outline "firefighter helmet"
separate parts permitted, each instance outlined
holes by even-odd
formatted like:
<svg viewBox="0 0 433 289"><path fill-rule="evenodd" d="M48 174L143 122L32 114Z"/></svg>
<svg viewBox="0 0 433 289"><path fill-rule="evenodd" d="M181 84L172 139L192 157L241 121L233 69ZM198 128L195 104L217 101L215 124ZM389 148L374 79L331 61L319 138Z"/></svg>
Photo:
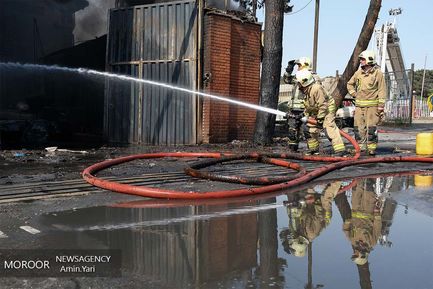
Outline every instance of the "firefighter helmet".
<svg viewBox="0 0 433 289"><path fill-rule="evenodd" d="M305 237L300 236L297 238L289 241L289 245L291 249L292 254L297 257L301 257L305 256L309 242Z"/></svg>
<svg viewBox="0 0 433 289"><path fill-rule="evenodd" d="M361 266L367 263L368 259L368 253L364 253L364 254L353 255L351 259L355 264Z"/></svg>
<svg viewBox="0 0 433 289"><path fill-rule="evenodd" d="M303 87L309 86L311 84L315 81L313 76L311 72L308 70L305 69L297 71L296 75L296 79L299 84Z"/></svg>
<svg viewBox="0 0 433 289"><path fill-rule="evenodd" d="M366 64L368 65L372 65L376 64L376 60L374 51L370 50L366 50L360 53L359 58L362 58L366 60Z"/></svg>
<svg viewBox="0 0 433 289"><path fill-rule="evenodd" d="M298 71L299 70L304 69L306 68L310 70L312 69L311 66L311 59L308 57L301 57L295 61L295 64L299 65Z"/></svg>

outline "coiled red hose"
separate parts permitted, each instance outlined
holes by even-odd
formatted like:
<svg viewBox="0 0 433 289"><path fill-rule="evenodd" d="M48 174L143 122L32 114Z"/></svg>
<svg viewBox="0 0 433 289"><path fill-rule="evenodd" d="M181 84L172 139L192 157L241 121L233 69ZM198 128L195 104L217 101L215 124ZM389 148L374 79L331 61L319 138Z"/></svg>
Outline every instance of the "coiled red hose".
<svg viewBox="0 0 433 289"><path fill-rule="evenodd" d="M234 156L233 154L211 153L189 153L185 152L179 153L154 153L134 155L118 158L101 162L93 165L85 169L82 174L83 178L91 184L101 188L121 193L153 198L178 199L205 199L235 197L268 193L289 188L303 184L328 173L334 170L349 166L372 163L411 162L433 163L433 158L421 157L404 157L400 156L394 157L380 157L358 160L360 153L360 148L356 141L346 133L340 130L340 132L355 148L355 156L351 158L315 156L305 156L293 153L280 154L280 158L288 158L301 160L335 162L321 167L320 167L295 179L281 183L268 185L262 187L258 187L228 190L203 192L168 190L142 186L136 186L114 182L97 178L94 174L99 171L112 166L138 159L144 159L170 157L198 157L215 158L217 159L228 156Z"/></svg>
<svg viewBox="0 0 433 289"><path fill-rule="evenodd" d="M180 207L206 205L220 205L235 204L239 203L244 204L266 199L280 195L281 193L275 191L270 193L250 196L229 198L230 199L208 199L186 200L174 200L170 201L165 199L148 199L124 202L110 205L110 207L127 208L161 208ZM323 180L316 180L310 183L295 187L288 190L284 190L284 194L289 194L308 188L313 185L328 184L334 181L350 181L349 184L339 189L338 194L343 193L357 184L357 180L367 178L376 178L394 176L392 177L410 176L422 174L432 175L433 171L426 173L425 169L424 170L408 171L393 173L369 174L352 178L340 179L342 178L335 178Z"/></svg>
<svg viewBox="0 0 433 289"><path fill-rule="evenodd" d="M185 169L185 173L193 177L199 178L203 178L216 181L255 185L262 185L280 183L294 179L306 174L305 168L296 163L284 161L280 159L275 159L275 157L281 157L276 154L267 155L267 154L260 155L256 153L251 154L230 156L212 160L208 160L194 164ZM247 160L249 159L253 159L260 162L288 168L298 171L298 173L294 175L273 177L258 177L236 176L232 175L230 176L200 171L198 169L229 161L242 160ZM270 155L274 158L269 158Z"/></svg>

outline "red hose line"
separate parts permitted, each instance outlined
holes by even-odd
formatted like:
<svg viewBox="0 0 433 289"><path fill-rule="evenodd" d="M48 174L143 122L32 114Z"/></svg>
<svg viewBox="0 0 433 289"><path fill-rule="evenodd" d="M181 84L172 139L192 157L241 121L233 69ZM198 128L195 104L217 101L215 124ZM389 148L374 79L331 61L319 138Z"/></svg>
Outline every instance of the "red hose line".
<svg viewBox="0 0 433 289"><path fill-rule="evenodd" d="M111 205L109 207L120 208L165 208L194 206L205 205L223 205L241 203L253 203L253 202L275 197L282 193L272 192L271 193L251 196L237 197L226 199L213 199L183 200L152 199L123 202ZM408 171L379 174L369 174L352 178L347 178L343 179L339 178L335 178L323 180L316 180L311 183L298 186L289 190L285 190L284 194L294 193L307 188L311 185L329 184L334 181L350 181L349 184L339 189L337 194L341 194L355 186L359 179L367 179L392 176L395 177L410 176L422 174L433 175L433 171L417 170L419 171Z"/></svg>
<svg viewBox="0 0 433 289"><path fill-rule="evenodd" d="M253 153L246 155L231 156L226 158L221 158L216 160L206 161L193 165L185 169L185 173L193 177L217 181L254 185L268 185L290 181L298 178L306 174L305 169L298 164L293 163L289 163L285 161L274 159L278 158L295 159L300 160L313 161L334 162L350 160L357 160L360 156L360 148L356 141L344 131L340 130L340 134L348 140L355 147L355 155L350 158L346 157L316 156L306 156L298 153L270 154L258 155L257 153ZM266 162L273 165L282 166L294 169L298 171L298 174L281 177L255 177L237 176L233 175L229 176L213 172L209 172L199 171L199 169L209 166L228 161L237 160L241 159L255 159L261 162ZM308 122L312 124L316 124L315 119L309 119Z"/></svg>
<svg viewBox="0 0 433 289"><path fill-rule="evenodd" d="M270 155L274 156L274 154L267 155L259 155L256 153L245 155L238 155L216 159L211 161L207 160L194 164L184 169L185 173L193 177L217 181L254 185L265 185L269 184L280 183L294 179L306 174L306 169L297 163L289 162L279 159L269 158ZM229 161L242 160L247 160L249 159L253 159L259 162L289 168L297 171L298 173L294 175L271 177L253 177L245 176L225 175L213 172L201 171L199 169ZM275 154L278 158L280 156Z"/></svg>
<svg viewBox="0 0 433 289"><path fill-rule="evenodd" d="M414 162L433 163L433 158L407 157L380 157L355 161L351 160L330 164L314 170L299 178L288 182L260 187L241 189L204 192L184 192L180 191L145 187L140 187L103 180L92 175L92 173L107 167L120 163L119 159L110 160L96 164L86 169L83 173L83 178L88 182L98 187L117 192L128 194L154 198L179 199L193 199L220 198L235 197L267 193L285 189L300 185L334 170L345 167L355 165L379 162ZM182 157L201 156L194 152L192 156L187 153L181 153L176 156ZM151 154L138 155L139 158L151 158L152 153ZM174 157L173 153L168 156ZM157 154L162 158L161 154Z"/></svg>
<svg viewBox="0 0 433 289"><path fill-rule="evenodd" d="M93 165L85 169L82 174L83 178L91 184L101 188L121 193L153 198L178 199L204 199L219 198L236 197L268 193L289 188L300 185L340 168L361 164L381 162L418 162L433 163L433 158L409 157L379 157L361 160L357 160L360 155L360 148L356 141L345 132L340 130L341 135L349 140L355 148L356 153L354 157L350 158L327 157L315 156L302 156L299 154L280 154L284 156L297 159L316 161L329 161L336 162L316 169L296 179L287 182L259 187L219 191L199 192L195 192L191 191L187 192L174 190L162 189L140 186L136 186L109 181L98 178L92 174L114 165L138 159L144 159L170 157L196 157L219 158L232 155L234 154L211 153L188 153L184 152L174 153L154 153L134 155L104 161Z"/></svg>

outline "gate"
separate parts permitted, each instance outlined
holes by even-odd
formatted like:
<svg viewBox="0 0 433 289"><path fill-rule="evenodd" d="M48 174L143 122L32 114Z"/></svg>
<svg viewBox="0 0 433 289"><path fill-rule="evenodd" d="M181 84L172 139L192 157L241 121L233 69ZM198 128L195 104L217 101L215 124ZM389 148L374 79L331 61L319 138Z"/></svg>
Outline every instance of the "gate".
<svg viewBox="0 0 433 289"><path fill-rule="evenodd" d="M411 123L411 94L412 86L410 82L410 76L411 70L404 70L406 71L394 72L386 72L384 75L387 88L387 100L385 104L386 119L385 120L386 122L403 123Z"/></svg>
<svg viewBox="0 0 433 289"><path fill-rule="evenodd" d="M420 122L433 123L432 98L421 97L421 91L414 91L411 81L406 81L406 79L411 79L411 70L406 70L404 74L400 73L403 77L397 78L395 73L385 73L385 79L387 84L388 94L387 92L388 97L385 106L386 118L385 122L398 123L409 123L413 122L415 123ZM429 84L425 84L425 87L429 87Z"/></svg>
<svg viewBox="0 0 433 289"><path fill-rule="evenodd" d="M414 95L414 106L413 117L416 122L420 122L433 123L433 85L432 78L427 76L427 78L424 70L420 78L418 85L415 89L416 91ZM422 72L421 70L417 72Z"/></svg>
<svg viewBox="0 0 433 289"><path fill-rule="evenodd" d="M109 10L109 27L107 47L107 70L116 73L134 76L138 78L170 84L193 90L197 89L197 9L196 2L190 0L129 7ZM108 141L113 143L138 143L159 145L182 144L193 144L197 143L198 98L193 94L145 84L129 83L107 80L105 99L104 122L104 133Z"/></svg>

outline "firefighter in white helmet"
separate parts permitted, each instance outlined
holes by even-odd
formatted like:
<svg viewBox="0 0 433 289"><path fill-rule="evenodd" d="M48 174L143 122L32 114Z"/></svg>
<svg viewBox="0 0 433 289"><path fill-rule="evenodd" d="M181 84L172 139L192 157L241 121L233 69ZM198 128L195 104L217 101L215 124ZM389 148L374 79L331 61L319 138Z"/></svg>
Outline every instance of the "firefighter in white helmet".
<svg viewBox="0 0 433 289"><path fill-rule="evenodd" d="M316 82L320 82L320 78L316 74L312 72L311 59L308 57L300 57L300 58L289 61L284 73L283 77L283 81L287 84L292 84L293 86L291 98L288 102L289 111L293 117L288 119L288 142L289 148L293 151L298 151L299 143L301 132L302 123L300 119L304 110L304 105L303 101L305 97L296 84L296 80L294 75L292 75L295 66L297 66L297 72L305 69L311 71L314 78Z"/></svg>
<svg viewBox="0 0 433 289"><path fill-rule="evenodd" d="M315 239L330 222L332 214L332 203L339 191L342 183L338 181L327 185L323 188L321 188L319 193L312 189L308 189L308 194L301 198L300 193L288 196L288 201L283 202L287 209L288 221L288 228L281 231L280 236L284 250L288 253L298 257L302 257L306 254L308 245Z"/></svg>
<svg viewBox="0 0 433 289"><path fill-rule="evenodd" d="M305 94L304 105L304 115L316 120L318 124L314 125L308 123L305 125L304 134L307 141L308 151L306 154L319 154L319 138L321 130L324 128L328 138L332 143L334 154L341 156L348 156L344 144L335 121L336 106L333 97L328 95L321 84L315 81L312 73L308 70L304 69L297 72L296 77L300 90Z"/></svg>
<svg viewBox="0 0 433 289"><path fill-rule="evenodd" d="M301 57L297 59L289 61L284 73L283 78L284 82L288 84L293 84L295 83L294 78L295 78L292 74L294 67L297 66L297 71L303 70L304 69L309 70L312 74L316 82L321 82L320 78L316 73L312 71L312 67L311 60L309 57Z"/></svg>
<svg viewBox="0 0 433 289"><path fill-rule="evenodd" d="M308 57L301 57L295 61L295 65L296 63L298 66L298 70L307 69L311 71L312 70L311 63L311 59Z"/></svg>
<svg viewBox="0 0 433 289"><path fill-rule="evenodd" d="M378 198L374 191L375 179L362 179L352 190L351 209L350 216L344 220L343 227L344 233L351 243L353 251L351 259L355 264L361 266L367 263L369 254L377 243L381 235L382 221L381 212L382 202L380 198Z"/></svg>
<svg viewBox="0 0 433 289"><path fill-rule="evenodd" d="M387 91L384 76L379 67L377 66L374 51L366 50L359 55L360 63L360 67L351 78L347 84L348 93L355 98L354 132L355 138L360 145L362 151L367 151L369 155L374 156L376 153L378 138L377 127L384 116L384 109Z"/></svg>

